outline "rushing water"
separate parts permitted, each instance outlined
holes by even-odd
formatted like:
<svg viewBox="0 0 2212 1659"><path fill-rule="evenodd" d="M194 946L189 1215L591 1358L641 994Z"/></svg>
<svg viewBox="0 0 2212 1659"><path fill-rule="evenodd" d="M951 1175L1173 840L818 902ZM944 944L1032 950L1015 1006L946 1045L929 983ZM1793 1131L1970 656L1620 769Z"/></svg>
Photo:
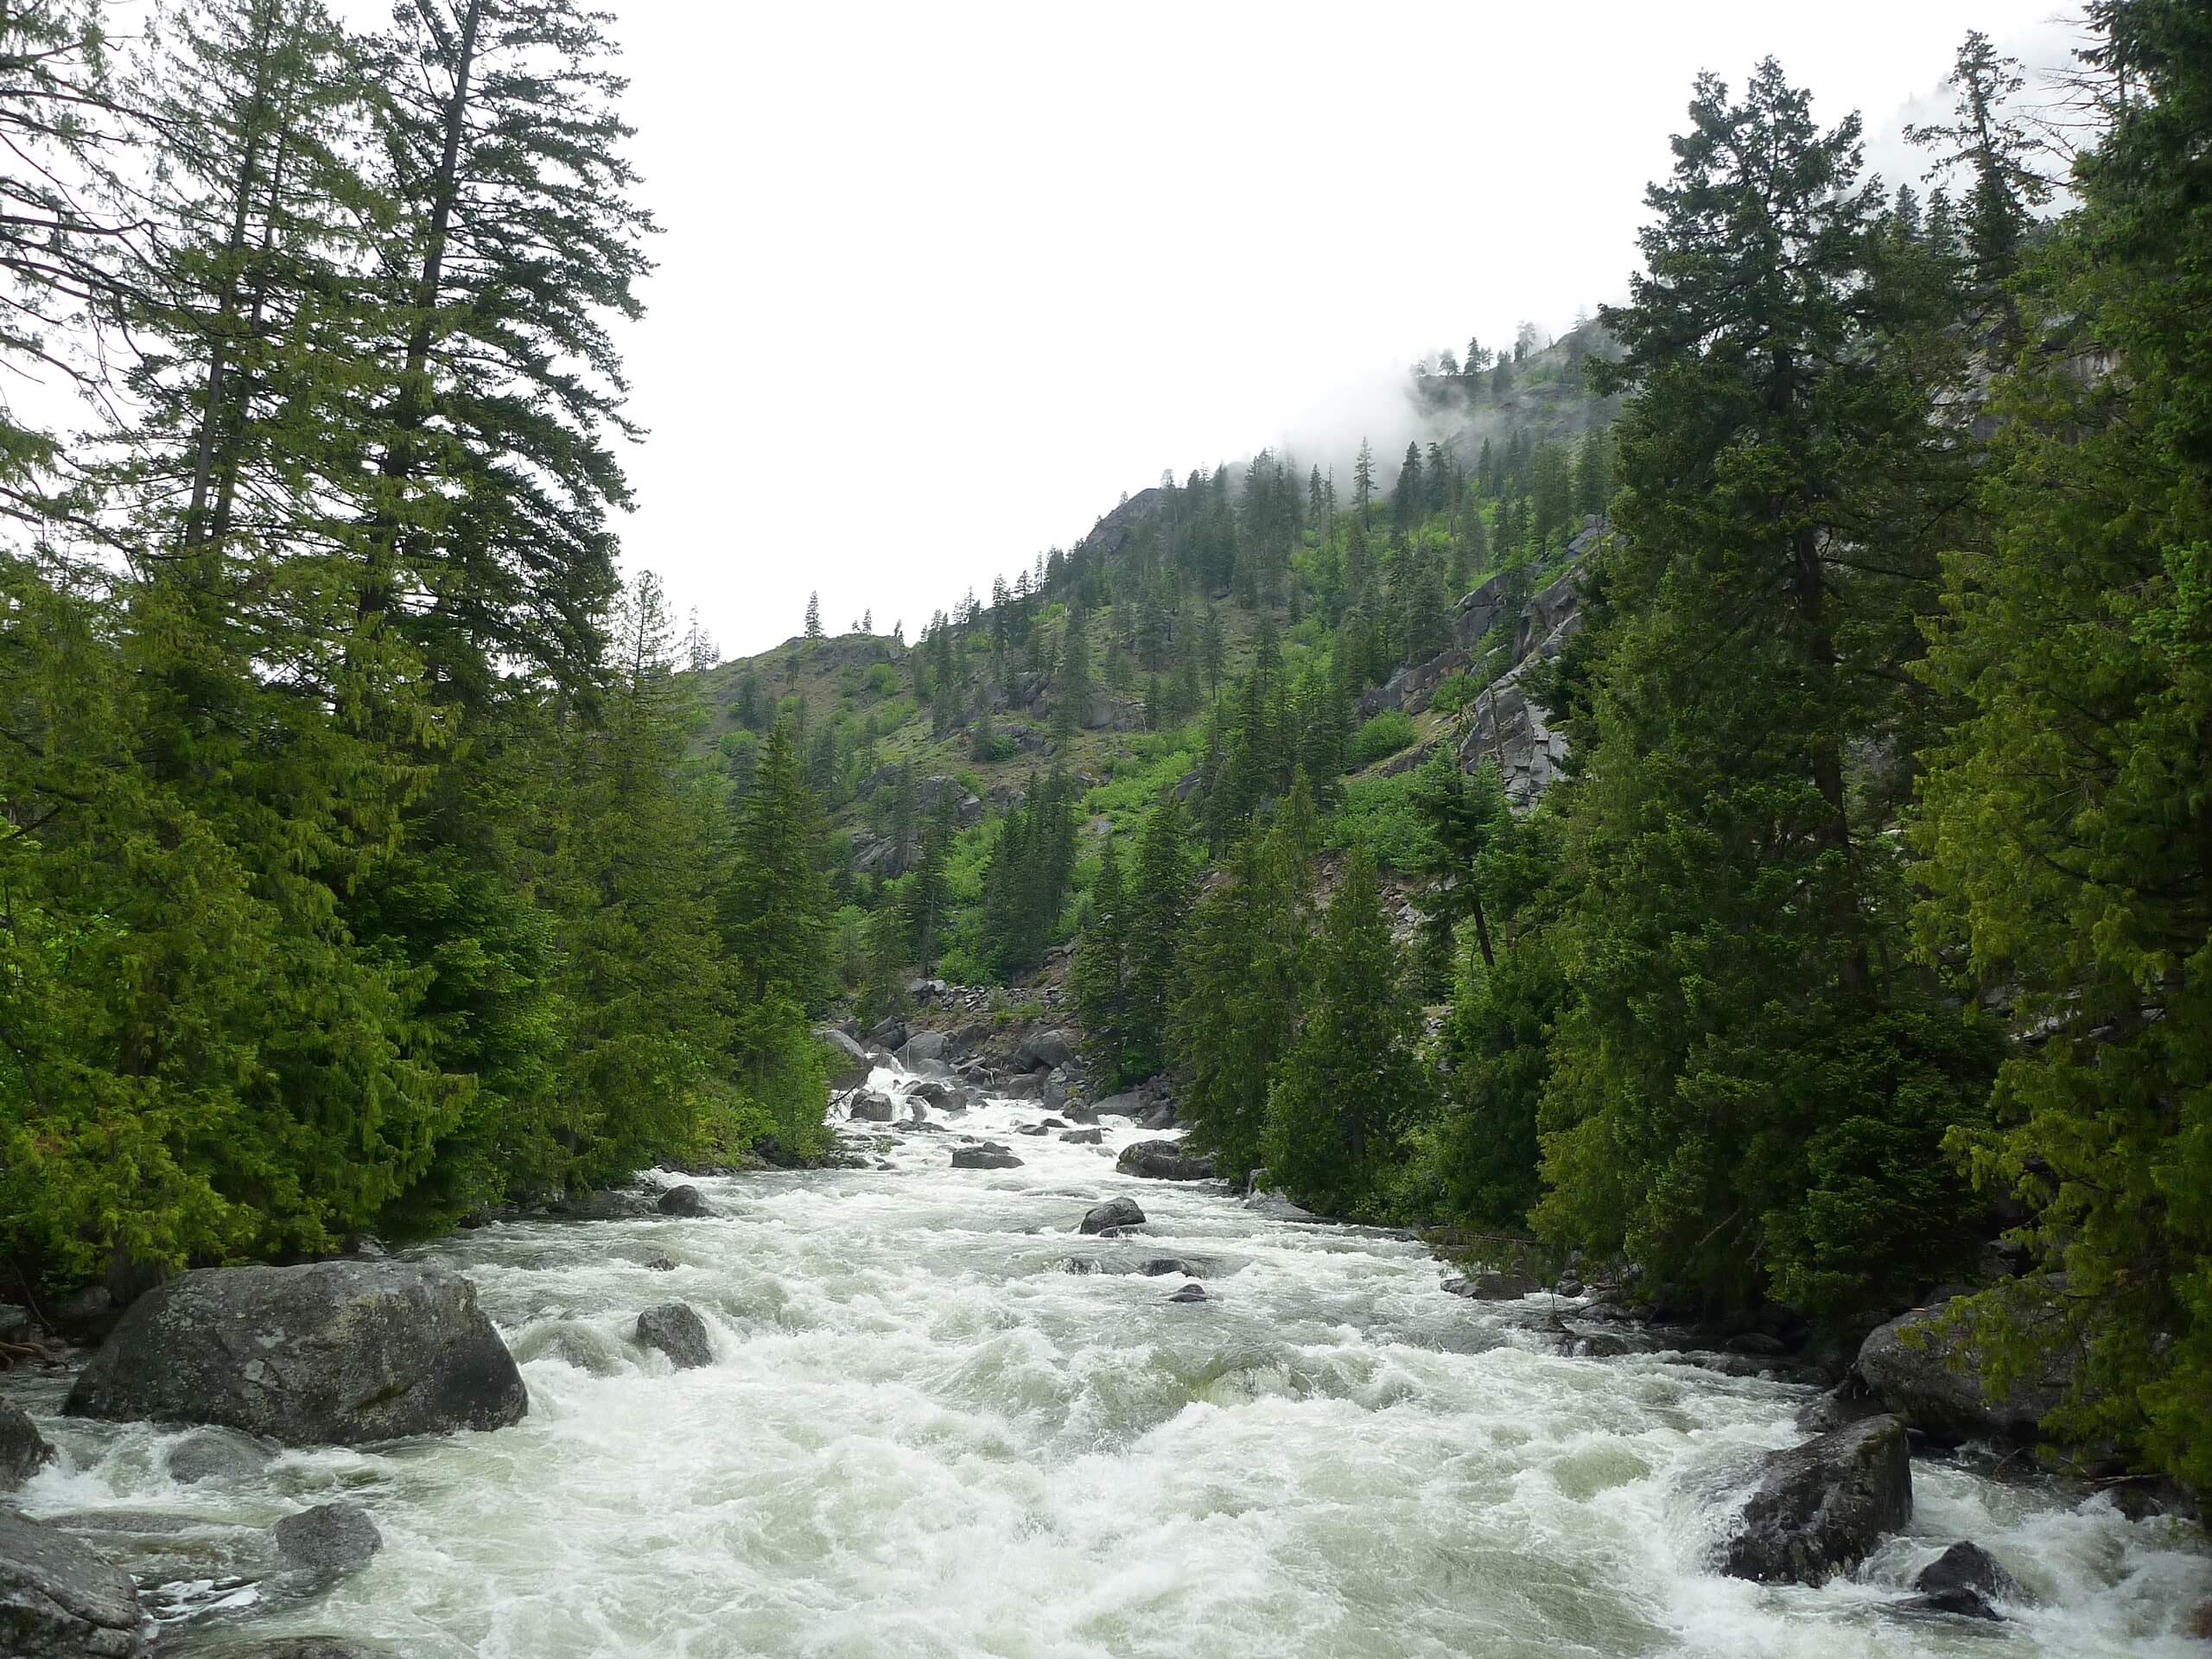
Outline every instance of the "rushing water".
<svg viewBox="0 0 2212 1659"><path fill-rule="evenodd" d="M288 1452L258 1476L180 1486L166 1471L177 1432L54 1419L57 1384L12 1383L63 1455L21 1494L26 1510L88 1531L180 1605L235 1604L169 1627L161 1651L201 1652L232 1634L325 1630L383 1637L416 1658L582 1659L582 1656L1644 1656L2202 1655L2185 1626L2212 1586L2212 1561L2159 1522L2130 1523L2107 1503L1916 1462L1916 1521L1853 1579L1818 1590L1758 1587L1707 1572L1726 1489L1749 1452L1789 1443L1804 1389L1648 1358L1576 1360L1551 1352L1537 1303L1485 1307L1439 1294L1440 1265L1406 1239L1273 1218L1220 1192L1118 1177L1113 1154L1142 1132L1109 1123L1100 1147L1013 1134L1042 1110L1000 1103L950 1122L1013 1147L1020 1169L952 1171L950 1135L883 1135L889 1169L700 1180L715 1218L495 1225L425 1252L467 1273L521 1361L531 1409L518 1427L370 1449ZM340 1495L372 1510L386 1546L363 1572L302 1599L268 1576L264 1528L288 1510ZM2002 1628L1901 1618L1884 1610L1920 1565L1961 1536L1991 1548L2035 1598ZM719 1352L713 1368L678 1372L628 1340L639 1309L676 1297L702 1311ZM1074 1233L1090 1204L1126 1192L1150 1217L1141 1235L1103 1242ZM1205 1304L1170 1303L1184 1277L1067 1270L1071 1259L1126 1269L1154 1256L1183 1257L1204 1274Z"/></svg>

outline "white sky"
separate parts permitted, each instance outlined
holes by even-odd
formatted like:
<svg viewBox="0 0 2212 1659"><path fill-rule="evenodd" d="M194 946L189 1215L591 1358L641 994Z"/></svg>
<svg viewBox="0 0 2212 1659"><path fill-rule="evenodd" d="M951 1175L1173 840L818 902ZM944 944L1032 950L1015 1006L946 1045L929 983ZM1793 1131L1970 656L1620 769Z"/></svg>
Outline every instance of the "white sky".
<svg viewBox="0 0 2212 1659"><path fill-rule="evenodd" d="M645 320L624 339L646 444L626 454L640 506L623 531L628 569L652 568L730 656L758 652L796 632L812 588L833 632L870 607L879 632L902 618L910 640L932 610L1077 538L1125 492L1274 443L1338 467L1364 431L1387 455L1404 365L1438 346L1504 341L1524 316L1554 332L1624 289L1645 181L1666 172L1695 73L1709 67L1733 82L1770 52L1831 123L1856 107L1866 116L1871 162L1894 182L1918 167L1895 137L1910 99L1924 118L1964 31L1979 27L2035 68L2060 67L2076 33L2050 0L1872 0L1853 6L1751 3L868 5L617 0L645 197L662 223Z"/></svg>

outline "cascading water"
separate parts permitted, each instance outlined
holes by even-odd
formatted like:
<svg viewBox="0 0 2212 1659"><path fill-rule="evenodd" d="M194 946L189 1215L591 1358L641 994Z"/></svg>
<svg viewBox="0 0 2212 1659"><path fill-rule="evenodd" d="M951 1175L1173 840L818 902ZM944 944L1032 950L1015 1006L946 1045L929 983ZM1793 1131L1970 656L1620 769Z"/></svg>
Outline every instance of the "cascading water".
<svg viewBox="0 0 2212 1659"><path fill-rule="evenodd" d="M176 1615L158 1652L211 1651L239 1635L316 1630L382 1638L416 1659L582 1659L585 1656L1015 1656L1074 1659L1408 1656L2181 1656L2203 1652L2186 1627L2212 1585L2207 1553L2158 1522L2130 1522L2105 1501L1916 1462L1915 1521L1854 1577L1818 1590L1754 1586L1707 1570L1726 1512L1716 1500L1749 1452L1788 1444L1807 1390L1650 1358L1559 1357L1537 1303L1479 1306L1439 1294L1440 1265L1412 1241L1281 1219L1205 1187L1122 1178L1114 1154L1145 1133L1109 1121L1098 1146L1016 1133L1046 1116L1036 1104L995 1101L923 1132L880 1134L886 1169L698 1180L713 1218L507 1224L456 1236L423 1253L468 1273L523 1365L531 1411L518 1427L367 1450L288 1451L265 1467L185 1485L168 1469L180 1432L60 1420L56 1381L10 1382L63 1455L18 1495L26 1511L97 1535ZM386 1545L364 1571L303 1595L266 1570L265 1527L289 1510L342 1495L372 1510ZM2001 1626L1902 1618L1886 1610L1919 1567L1958 1537L1987 1547L2033 1598ZM679 1371L629 1339L640 1308L678 1298L704 1314L718 1352L712 1367ZM1075 1233L1087 1206L1131 1195L1150 1218L1139 1234L1101 1240ZM957 1133L997 1139L1025 1162L993 1172L948 1167ZM1166 1257L1198 1271L1209 1299L1171 1303L1187 1275L1140 1270Z"/></svg>

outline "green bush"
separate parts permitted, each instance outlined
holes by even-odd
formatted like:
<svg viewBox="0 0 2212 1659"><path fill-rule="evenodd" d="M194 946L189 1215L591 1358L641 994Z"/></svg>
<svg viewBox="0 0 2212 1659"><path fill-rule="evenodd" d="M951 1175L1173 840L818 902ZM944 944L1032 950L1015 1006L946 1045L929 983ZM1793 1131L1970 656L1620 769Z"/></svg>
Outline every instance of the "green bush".
<svg viewBox="0 0 2212 1659"><path fill-rule="evenodd" d="M1333 849L1344 850L1363 841L1372 849L1379 865L1399 871L1411 870L1435 849L1429 825L1412 804L1412 793L1420 772L1409 770L1391 777L1351 779L1346 783L1344 803L1324 825L1324 844Z"/></svg>
<svg viewBox="0 0 2212 1659"><path fill-rule="evenodd" d="M1440 682L1431 696L1431 707L1447 714L1459 712L1473 703L1479 696L1483 689L1471 675L1463 672L1449 676Z"/></svg>
<svg viewBox="0 0 2212 1659"><path fill-rule="evenodd" d="M1416 732L1413 719L1400 709L1384 709L1365 722L1347 745L1347 761L1354 770L1402 751L1415 741Z"/></svg>

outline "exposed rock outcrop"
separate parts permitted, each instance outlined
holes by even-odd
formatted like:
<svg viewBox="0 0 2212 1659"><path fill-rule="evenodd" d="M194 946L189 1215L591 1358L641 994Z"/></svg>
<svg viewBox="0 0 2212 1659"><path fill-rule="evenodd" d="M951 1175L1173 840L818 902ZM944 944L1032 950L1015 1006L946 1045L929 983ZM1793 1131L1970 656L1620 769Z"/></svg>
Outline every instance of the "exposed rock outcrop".
<svg viewBox="0 0 2212 1659"><path fill-rule="evenodd" d="M829 1081L831 1090L841 1092L865 1084L875 1065L868 1050L852 1036L835 1027L816 1027L813 1035L832 1052L832 1063Z"/></svg>
<svg viewBox="0 0 2212 1659"><path fill-rule="evenodd" d="M416 1434L500 1427L519 1420L527 1411L527 1395L514 1360L462 1276L442 1268L413 1264L338 1261L290 1267L241 1267L188 1272L140 1298L79 1377L64 1408L73 1416L224 1425L289 1445L362 1444Z"/></svg>
<svg viewBox="0 0 2212 1659"><path fill-rule="evenodd" d="M133 1659L143 1651L140 1611L131 1577L103 1556L67 1535L9 1510L0 1510L0 1651L16 1659Z"/></svg>
<svg viewBox="0 0 2212 1659"><path fill-rule="evenodd" d="M1739 1527L1724 1547L1721 1568L1730 1575L1761 1582L1794 1582L1816 1586L1859 1565L1885 1534L1906 1523L1912 1510L1909 1450L1904 1425L1887 1414L1843 1427L1799 1446L1766 1455L1756 1486L1741 1510Z"/></svg>

